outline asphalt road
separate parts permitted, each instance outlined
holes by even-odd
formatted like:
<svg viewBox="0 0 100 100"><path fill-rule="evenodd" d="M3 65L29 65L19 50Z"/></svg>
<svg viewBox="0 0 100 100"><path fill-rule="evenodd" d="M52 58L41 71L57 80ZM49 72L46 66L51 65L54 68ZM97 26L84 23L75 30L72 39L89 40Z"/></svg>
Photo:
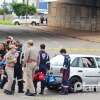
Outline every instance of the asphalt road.
<svg viewBox="0 0 100 100"><path fill-rule="evenodd" d="M23 43L25 44L25 42L29 39L30 39L34 40L34 45L36 52L39 50L39 46L41 43L45 43L47 46L48 51L50 54L52 56L58 53L59 49L63 47L66 48L90 48L88 49L94 48L98 48L100 47L100 43L95 43L82 40L76 39L69 37L64 36L56 34L45 32L40 29L36 27L26 26L1 26L0 24L0 41L4 41L7 36L10 35L19 40ZM26 99L31 100L99 100L100 98L100 92L94 93L93 92L87 93L77 93L66 95L64 96L60 95L54 91L49 91L47 90L45 91L45 95L43 96L37 95L39 96L33 97L28 97L23 94L14 93L16 94L13 96L8 96L3 93L3 90L0 90L0 100L28 100ZM86 51L88 52L79 50L71 53L84 53L100 55L99 51L97 52L91 51L93 52Z"/></svg>
<svg viewBox="0 0 100 100"><path fill-rule="evenodd" d="M54 55L57 54L60 48L72 48L72 51L69 50L68 52L71 53L81 53L90 54L94 54L98 55L100 51L99 49L98 52L95 52L95 50L91 50L91 49L95 49L100 48L100 43L91 42L77 39L69 37L63 35L59 35L56 33L50 33L46 32L47 30L45 32L38 28L34 26L35 27L27 26L1 26L0 24L0 40L3 41L4 41L7 36L10 35L14 36L14 38L15 38L22 41L25 45L25 43L28 39L32 39L34 42L34 46L37 52L39 50L39 46L41 43L45 43L47 45L48 53L49 51L50 55ZM86 48L90 50L85 50L79 49L81 48L85 49ZM39 27L41 27L40 25ZM78 51L77 49L78 47Z"/></svg>

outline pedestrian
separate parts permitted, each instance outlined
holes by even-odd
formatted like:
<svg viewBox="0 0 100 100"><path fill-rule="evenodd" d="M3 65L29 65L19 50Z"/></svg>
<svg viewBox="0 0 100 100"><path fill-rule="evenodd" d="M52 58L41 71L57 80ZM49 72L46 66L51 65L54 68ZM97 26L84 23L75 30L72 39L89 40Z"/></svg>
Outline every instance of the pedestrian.
<svg viewBox="0 0 100 100"><path fill-rule="evenodd" d="M6 49L4 43L0 43L0 54L3 58L4 57L6 53Z"/></svg>
<svg viewBox="0 0 100 100"><path fill-rule="evenodd" d="M22 48L22 44L18 41L16 41L16 49L15 53L17 60L16 64L15 62L14 71L14 79L12 87L12 91L15 91L16 78L17 78L18 88L18 93L24 93L23 88L23 76L22 65L21 60Z"/></svg>
<svg viewBox="0 0 100 100"><path fill-rule="evenodd" d="M38 60L39 71L43 73L44 75L45 77L47 72L50 68L50 62L49 61L50 59L48 54L45 50L45 44L41 44L40 46L40 50L38 55L38 59L37 62ZM42 80L41 83L41 92L38 94L44 94L44 90L46 85L46 80Z"/></svg>
<svg viewBox="0 0 100 100"><path fill-rule="evenodd" d="M33 41L34 40L30 40L27 42L27 46L24 54L24 60L25 72L24 72L26 76L25 84L26 88L26 92L25 95L30 96L35 96L34 92L35 92L33 83L32 72L34 71L37 64L35 63L37 62L36 59L37 61L36 57L37 59L35 52L34 51L33 44L34 46Z"/></svg>
<svg viewBox="0 0 100 100"><path fill-rule="evenodd" d="M9 50L5 56L6 66L5 70L6 70L8 77L7 81L4 87L4 92L5 94L12 95L13 93L11 89L13 82L14 71L14 67L16 62L16 58L14 54L15 50L15 45L9 45Z"/></svg>
<svg viewBox="0 0 100 100"><path fill-rule="evenodd" d="M44 21L44 17L42 15L40 18L40 19L42 25Z"/></svg>
<svg viewBox="0 0 100 100"><path fill-rule="evenodd" d="M0 53L0 87L2 82L2 77L4 70L4 69L6 63L3 59L3 57Z"/></svg>
<svg viewBox="0 0 100 100"><path fill-rule="evenodd" d="M67 53L65 49L61 49L60 52L63 57L64 55L64 61L62 71L62 82L61 87L62 85L61 94L68 94L68 90L70 85L69 79L70 73L70 58L68 54L65 53Z"/></svg>

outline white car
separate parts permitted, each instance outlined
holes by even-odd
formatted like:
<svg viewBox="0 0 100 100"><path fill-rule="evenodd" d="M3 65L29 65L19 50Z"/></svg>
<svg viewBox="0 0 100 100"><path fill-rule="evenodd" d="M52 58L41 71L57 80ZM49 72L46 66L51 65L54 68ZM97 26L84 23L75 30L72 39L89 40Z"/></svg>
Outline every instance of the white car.
<svg viewBox="0 0 100 100"><path fill-rule="evenodd" d="M21 16L16 18L11 22L16 25L25 24L38 25L40 24L40 17L38 16Z"/></svg>
<svg viewBox="0 0 100 100"><path fill-rule="evenodd" d="M86 85L87 86L97 86L100 81L100 56L88 55L74 54L70 54L71 61L70 72L70 79L69 79L71 83L73 89L73 93L74 92L82 91L83 88L82 87ZM56 87L58 83L61 83L61 76L60 69L62 68L64 60L64 57L62 55L58 55L54 57L50 60L51 67L50 70L51 73L52 71L53 75L58 77L59 75L59 78L57 78L55 83Z"/></svg>

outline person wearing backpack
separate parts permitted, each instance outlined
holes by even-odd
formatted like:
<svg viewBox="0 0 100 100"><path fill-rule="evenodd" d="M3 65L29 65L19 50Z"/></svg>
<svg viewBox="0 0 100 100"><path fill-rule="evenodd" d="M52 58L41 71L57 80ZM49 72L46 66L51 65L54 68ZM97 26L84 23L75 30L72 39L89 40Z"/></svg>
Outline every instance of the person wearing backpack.
<svg viewBox="0 0 100 100"><path fill-rule="evenodd" d="M66 50L65 49L61 49L60 52L61 55L64 56L64 61L62 71L62 81L61 88L62 86L61 93L62 94L68 94L68 90L70 86L69 78L70 74L70 57L67 53L66 55Z"/></svg>
<svg viewBox="0 0 100 100"><path fill-rule="evenodd" d="M45 77L47 72L50 68L50 62L49 61L50 59L48 54L45 50L45 44L41 44L40 46L40 50L38 56L38 61L39 71L43 73L44 75ZM44 91L46 84L45 78L44 80L41 80L41 91L42 92L38 93L43 95L44 93Z"/></svg>

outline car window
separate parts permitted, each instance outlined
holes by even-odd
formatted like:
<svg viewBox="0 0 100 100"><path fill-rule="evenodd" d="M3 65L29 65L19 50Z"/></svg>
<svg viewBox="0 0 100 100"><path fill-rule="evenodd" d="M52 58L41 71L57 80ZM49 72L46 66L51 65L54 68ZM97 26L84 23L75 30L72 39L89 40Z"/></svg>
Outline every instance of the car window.
<svg viewBox="0 0 100 100"><path fill-rule="evenodd" d="M100 58L96 57L97 64L100 69Z"/></svg>
<svg viewBox="0 0 100 100"><path fill-rule="evenodd" d="M24 15L23 17L22 15L21 19L25 19Z"/></svg>
<svg viewBox="0 0 100 100"><path fill-rule="evenodd" d="M26 19L30 19L27 15Z"/></svg>
<svg viewBox="0 0 100 100"><path fill-rule="evenodd" d="M73 61L72 60L71 67L82 67L82 61L80 57L76 57Z"/></svg>
<svg viewBox="0 0 100 100"><path fill-rule="evenodd" d="M83 67L86 68L96 68L96 64L93 57L82 57L81 60L82 58Z"/></svg>

